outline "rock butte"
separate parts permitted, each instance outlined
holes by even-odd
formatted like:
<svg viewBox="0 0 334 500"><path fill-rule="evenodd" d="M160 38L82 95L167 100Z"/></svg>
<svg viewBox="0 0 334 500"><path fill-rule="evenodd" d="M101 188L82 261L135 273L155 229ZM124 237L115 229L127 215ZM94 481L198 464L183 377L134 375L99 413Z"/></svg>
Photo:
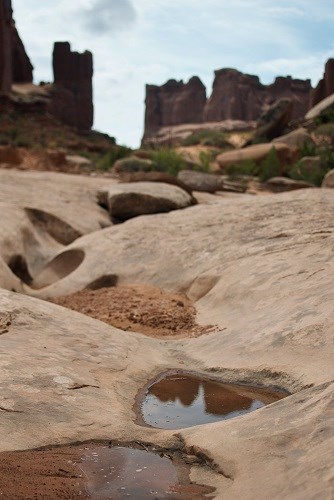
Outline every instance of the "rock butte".
<svg viewBox="0 0 334 500"><path fill-rule="evenodd" d="M334 198L331 189L312 189L289 193L253 197L245 195L210 196L210 202L167 213L137 217L122 224L111 226L107 212L97 205L95 196L105 180L51 173L30 173L1 170L0 196L1 210L0 269L0 350L1 420L0 451L12 451L89 440L117 440L124 443L139 441L204 457L206 464L191 467L191 480L216 488L215 498L331 498L333 433L331 428L333 393L333 228ZM173 431L141 427L135 423L134 403L137 392L160 373L171 369L192 371L220 381L283 389L292 392L291 396L237 419ZM102 276L116 276L119 284L146 284L176 293L183 292L195 303L199 325L216 324L218 330L195 338L161 340L133 332L122 331L92 318L39 299L66 295L81 290ZM17 277L8 265L12 256L20 254L32 276L44 274L56 260L61 266L44 288L34 289ZM75 269L65 267L67 252L84 257Z"/></svg>

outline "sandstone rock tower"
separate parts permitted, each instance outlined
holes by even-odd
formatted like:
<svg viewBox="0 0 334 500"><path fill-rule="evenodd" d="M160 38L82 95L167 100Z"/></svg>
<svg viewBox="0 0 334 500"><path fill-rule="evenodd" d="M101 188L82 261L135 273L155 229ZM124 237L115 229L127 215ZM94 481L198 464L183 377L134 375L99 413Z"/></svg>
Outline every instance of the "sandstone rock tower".
<svg viewBox="0 0 334 500"><path fill-rule="evenodd" d="M68 125L81 130L90 130L93 124L93 90L92 86L93 68L93 60L92 53L88 51L81 54L77 52L72 52L69 42L56 42L54 45L53 58L54 83L53 90L53 97L51 107L52 114L62 122Z"/></svg>
<svg viewBox="0 0 334 500"><path fill-rule="evenodd" d="M13 26L11 0L1 0L0 5L0 93L9 93L12 85L12 24Z"/></svg>

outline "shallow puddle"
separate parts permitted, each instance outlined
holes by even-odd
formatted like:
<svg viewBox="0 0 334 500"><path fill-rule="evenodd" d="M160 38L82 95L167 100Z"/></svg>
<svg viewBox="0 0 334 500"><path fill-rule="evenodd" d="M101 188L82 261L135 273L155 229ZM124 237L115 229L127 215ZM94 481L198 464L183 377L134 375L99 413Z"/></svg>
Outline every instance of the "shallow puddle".
<svg viewBox="0 0 334 500"><path fill-rule="evenodd" d="M158 450L135 442L131 447L115 444L84 443L85 444L26 451L0 453L0 497L8 499L39 498L51 499L56 498L73 499L77 498L99 500L107 499L120 500L131 498L135 500L154 499L174 499L197 500L211 498L212 488L191 483L189 477L190 468L182 458L182 454Z"/></svg>
<svg viewBox="0 0 334 500"><path fill-rule="evenodd" d="M286 396L286 394L271 392L250 387L222 383L187 374L168 374L149 386L141 403L141 418L145 424L154 427L168 429L175 429L193 426L206 423L212 423L241 416L274 402Z"/></svg>
<svg viewBox="0 0 334 500"><path fill-rule="evenodd" d="M87 491L92 499L112 499L116 500L130 498L137 500L152 499L196 499L207 498L203 495L213 491L203 486L191 484L187 476L187 469L180 462L161 452L154 452L147 449L138 449L119 446L111 447L100 446L95 448L87 448L84 456L81 460L80 466L87 480Z"/></svg>

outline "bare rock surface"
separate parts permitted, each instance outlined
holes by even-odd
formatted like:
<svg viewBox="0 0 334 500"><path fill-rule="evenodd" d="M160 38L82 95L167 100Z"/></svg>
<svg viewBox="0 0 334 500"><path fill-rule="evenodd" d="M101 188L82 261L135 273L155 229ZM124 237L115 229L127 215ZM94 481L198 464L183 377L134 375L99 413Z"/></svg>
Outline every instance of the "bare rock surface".
<svg viewBox="0 0 334 500"><path fill-rule="evenodd" d="M138 182L136 183L124 183L114 184L106 189L100 190L98 195L100 203L108 208L111 217L122 220L126 220L140 215L167 212L188 207L192 204L192 197L185 191L177 186L160 182L153 183L151 182Z"/></svg>
<svg viewBox="0 0 334 500"><path fill-rule="evenodd" d="M217 175L189 170L181 170L178 175L178 179L187 185L191 189L195 191L212 193L219 190L223 189L223 181L221 177Z"/></svg>
<svg viewBox="0 0 334 500"><path fill-rule="evenodd" d="M88 180L65 176L74 196L63 186L63 176L31 176L36 185L43 177L44 199L36 197L45 211L47 194L54 205L63 204L54 215L79 231L83 216L81 209L69 214L71 205L86 189L86 233L70 243L54 241L49 219L31 229L34 214L22 208L33 208L33 180L25 191L0 173L5 180L0 209L6 211L6 222L1 222L0 253L0 351L0 451L12 451L89 440L137 441L182 450L205 459L205 464L192 466L192 480L216 487L215 498L278 499L332 498L333 493L331 452L333 448L333 324L333 238L334 198L330 189L312 189L267 196L211 196L210 203L168 213L139 217L115 226L94 230L101 212L93 210L92 193L101 179L87 187ZM293 394L276 403L237 419L175 431L142 427L136 423L135 397L150 379L169 369L195 371L217 380L284 389ZM132 284L153 286L172 293L185 293L195 304L198 325L217 324L217 331L194 338L163 340L119 329L79 313L39 299L54 298L80 291L106 276L114 276L118 285ZM23 291L32 297L6 290L6 276L12 274L7 262L15 243L24 258L29 244L45 261L36 258L35 264L30 263L31 283L20 281ZM15 196L8 200L10 189Z"/></svg>
<svg viewBox="0 0 334 500"><path fill-rule="evenodd" d="M330 110L334 109L334 94L330 94L330 95L326 97L319 102L313 107L309 110L305 116L306 121L307 120L313 120L318 117Z"/></svg>
<svg viewBox="0 0 334 500"><path fill-rule="evenodd" d="M222 153L217 156L216 160L221 169L223 169L231 165L236 165L244 162L250 160L260 164L268 155L274 147L281 164L284 165L289 164L294 156L293 150L287 145L279 142L277 143L268 143L258 144L235 150Z"/></svg>
<svg viewBox="0 0 334 500"><path fill-rule="evenodd" d="M284 177L279 176L277 177L273 177L267 180L266 185L271 191L276 192L290 191L298 189L312 188L314 185L308 182L304 181L296 180Z"/></svg>
<svg viewBox="0 0 334 500"><path fill-rule="evenodd" d="M283 143L287 145L293 149L297 149L297 150L301 149L304 145L314 145L314 142L311 136L306 129L301 127L289 133L275 138L272 142L275 143Z"/></svg>
<svg viewBox="0 0 334 500"><path fill-rule="evenodd" d="M323 181L322 186L322 187L329 188L334 188L334 169L331 169L326 175Z"/></svg>

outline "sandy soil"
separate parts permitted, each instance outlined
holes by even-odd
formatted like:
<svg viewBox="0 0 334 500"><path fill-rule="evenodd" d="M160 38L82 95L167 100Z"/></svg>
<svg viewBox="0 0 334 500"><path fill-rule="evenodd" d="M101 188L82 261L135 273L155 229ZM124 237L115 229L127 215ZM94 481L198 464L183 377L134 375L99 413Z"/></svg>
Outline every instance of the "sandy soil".
<svg viewBox="0 0 334 500"><path fill-rule="evenodd" d="M82 471L74 464L80 461L80 456L76 450L71 447L38 451L8 452L0 454L0 497L4 500L12 500L49 499L59 499L61 498L69 500L80 498L84 499L89 497L85 492L85 490Z"/></svg>
<svg viewBox="0 0 334 500"><path fill-rule="evenodd" d="M203 327L196 324L196 311L190 300L185 295L168 293L156 287L143 285L129 285L93 290L84 290L71 295L52 299L54 303L85 314L123 330L142 333L154 337L172 338L177 337L195 337L212 330L211 326Z"/></svg>

